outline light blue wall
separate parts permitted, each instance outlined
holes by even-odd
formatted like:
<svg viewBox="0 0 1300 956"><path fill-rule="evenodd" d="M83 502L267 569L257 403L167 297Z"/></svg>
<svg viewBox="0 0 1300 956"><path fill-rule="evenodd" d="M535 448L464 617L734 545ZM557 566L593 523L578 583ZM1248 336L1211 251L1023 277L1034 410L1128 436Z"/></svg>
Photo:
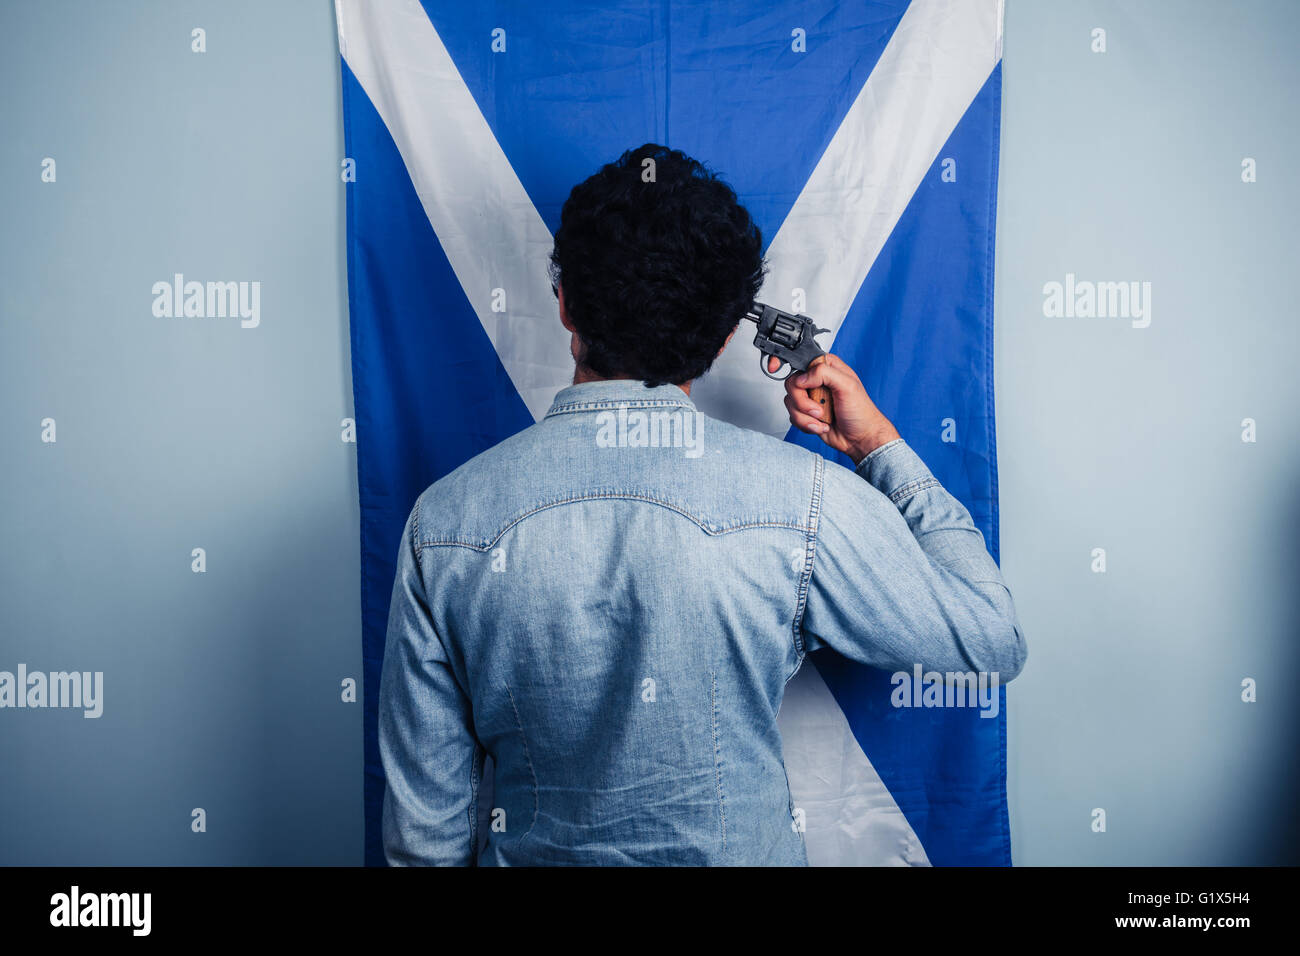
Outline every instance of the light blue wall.
<svg viewBox="0 0 1300 956"><path fill-rule="evenodd" d="M360 677L355 447L341 440L340 420L350 415L338 57L330 2L91 2L0 4L0 202L0 433L5 467L0 472L0 669L106 671L104 716L58 711L0 711L0 863L359 863L361 858L361 704L341 701L340 681ZM1028 669L1010 688L1009 786L1017 863L1296 863L1296 713L1288 683L1297 663L1296 541L1300 515L1296 322L1290 296L1298 196L1284 165L1296 151L1294 44L1300 11L1293 3L1012 3L1007 8L997 278L997 374L1003 565L1032 648ZM1082 279L1151 281L1152 323L1142 330L1120 320L1044 318L1042 285L1070 272ZM152 286L179 271L189 279L261 282L261 320L155 318ZM1239 181L1243 156L1258 159L1259 182ZM1259 703L1241 703L1241 678L1258 680ZM1091 54L1089 32L1107 28L1108 52ZM189 51L193 27L207 29L207 53ZM1240 442L1242 418L1258 421L1258 442ZM42 158L57 160L57 183L40 182ZM191 833L192 808L207 810L207 833ZM1107 549L1107 573L1090 571L1094 547ZM1094 807L1107 810L1107 833L1090 830ZM207 572L190 571L194 547L206 548ZM57 442L40 441L44 418L56 419Z"/></svg>
<svg viewBox="0 0 1300 956"><path fill-rule="evenodd" d="M358 517L354 446L342 443L340 421L350 414L339 69L332 4L323 2L56 2L0 4L0 208L1 410L0 669L105 671L104 716L92 720L70 711L0 710L0 863L357 863L361 857L361 705L341 702L340 681L360 677ZM151 287L178 272L197 280L260 281L261 325L243 329L238 319L155 318ZM207 53L191 53L190 30L206 28ZM191 833L191 809L207 811L207 833ZM206 548L207 572L191 572L191 549ZM39 181L44 157L56 159L57 183ZM55 418L57 442L41 443L40 421Z"/></svg>
<svg viewBox="0 0 1300 956"><path fill-rule="evenodd" d="M1300 536L1300 386L1294 289L1299 196L1288 166L1297 154L1296 91L1300 5L1290 2L1018 2L1007 4L1004 52L1004 102L995 303L1002 565L1031 645L1027 670L1009 689L1009 784L1014 860L1024 864L1217 864L1300 861L1295 817L1298 714L1293 687L1300 633L1296 543ZM1145 329L1122 319L1045 318L1043 285L1073 272L1078 279L1150 281L1151 321ZM1258 703L1241 702L1243 678L1257 680ZM1257 183L1241 182L1243 157L1257 160ZM1107 30L1107 52L1090 50L1094 27ZM1243 444L1241 421L1257 421L1257 442ZM1091 571L1093 548L1106 549L1106 573ZM1106 810L1106 833L1091 831L1093 808Z"/></svg>

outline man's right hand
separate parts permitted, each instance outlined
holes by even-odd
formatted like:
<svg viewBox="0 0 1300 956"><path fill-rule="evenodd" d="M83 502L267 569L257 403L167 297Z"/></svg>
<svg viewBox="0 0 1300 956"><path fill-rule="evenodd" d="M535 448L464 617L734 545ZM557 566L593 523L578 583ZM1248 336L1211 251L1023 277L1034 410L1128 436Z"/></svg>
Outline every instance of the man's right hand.
<svg viewBox="0 0 1300 956"><path fill-rule="evenodd" d="M792 424L808 433L818 435L831 447L850 456L856 465L872 451L884 444L901 437L896 429L873 403L855 372L838 357L829 354L816 360L806 373L792 375L784 381L787 393L785 400ZM808 388L825 387L831 391L834 411L832 424L828 426L821 420L822 410L819 404L809 397Z"/></svg>

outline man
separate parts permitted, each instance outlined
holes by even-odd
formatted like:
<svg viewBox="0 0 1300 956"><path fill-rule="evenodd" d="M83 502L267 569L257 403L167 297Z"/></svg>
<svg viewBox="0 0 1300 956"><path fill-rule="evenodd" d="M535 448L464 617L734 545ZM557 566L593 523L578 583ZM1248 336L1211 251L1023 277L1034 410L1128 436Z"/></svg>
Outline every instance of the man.
<svg viewBox="0 0 1300 956"><path fill-rule="evenodd" d="M384 849L391 864L808 864L783 762L777 716L785 685L812 650L823 647L886 670L995 671L1003 682L1019 674L1027 654L1010 595L967 510L943 488L872 402L854 372L833 355L787 383L785 402L793 424L851 457L856 473L797 446L703 416L690 400L691 383L708 369L753 303L765 273L760 233L730 187L682 153L647 143L575 187L563 209L551 263L560 320L571 335L576 374L544 418L428 487L412 507L399 550L379 699L379 739L387 783L383 812ZM807 393L825 386L833 396L833 425ZM491 805L479 805L486 756L494 765Z"/></svg>

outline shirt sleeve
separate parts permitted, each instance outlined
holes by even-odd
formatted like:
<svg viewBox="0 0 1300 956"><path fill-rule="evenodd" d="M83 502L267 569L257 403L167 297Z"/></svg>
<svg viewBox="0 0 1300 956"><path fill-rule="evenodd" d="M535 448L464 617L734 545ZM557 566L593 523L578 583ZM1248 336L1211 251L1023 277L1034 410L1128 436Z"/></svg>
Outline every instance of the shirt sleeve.
<svg viewBox="0 0 1300 956"><path fill-rule="evenodd" d="M413 531L418 519L418 501L406 524L399 552L390 608L378 700L379 751L387 780L382 811L382 831L385 854L390 865L475 865L477 856L478 794L485 754L473 732L471 702L454 675L442 640L434 626L415 549Z"/></svg>
<svg viewBox="0 0 1300 956"><path fill-rule="evenodd" d="M802 625L806 651L828 646L856 661L887 670L910 670L919 663L924 669L997 673L1003 683L1021 672L1028 653L1010 593L967 509L943 488L916 453L900 438L874 450L852 471L830 463L825 466L812 568Z"/></svg>

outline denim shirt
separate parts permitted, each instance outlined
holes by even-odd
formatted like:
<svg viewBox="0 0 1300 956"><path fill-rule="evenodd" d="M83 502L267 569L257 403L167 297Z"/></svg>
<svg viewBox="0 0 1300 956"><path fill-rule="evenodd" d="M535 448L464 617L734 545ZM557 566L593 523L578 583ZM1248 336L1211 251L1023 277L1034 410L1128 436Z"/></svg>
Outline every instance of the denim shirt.
<svg viewBox="0 0 1300 956"><path fill-rule="evenodd" d="M532 865L552 864L807 865L804 838L795 818L777 721L785 686L811 651L824 646L865 664L890 670L996 672L1004 683L1020 672L1027 653L1010 594L965 506L948 494L902 438L875 449L852 471L798 446L704 416L680 388L619 379L562 388L545 417L426 488L411 509L398 554L379 693L379 745L387 782L381 822L389 864ZM482 779L487 755L492 769L490 801Z"/></svg>

